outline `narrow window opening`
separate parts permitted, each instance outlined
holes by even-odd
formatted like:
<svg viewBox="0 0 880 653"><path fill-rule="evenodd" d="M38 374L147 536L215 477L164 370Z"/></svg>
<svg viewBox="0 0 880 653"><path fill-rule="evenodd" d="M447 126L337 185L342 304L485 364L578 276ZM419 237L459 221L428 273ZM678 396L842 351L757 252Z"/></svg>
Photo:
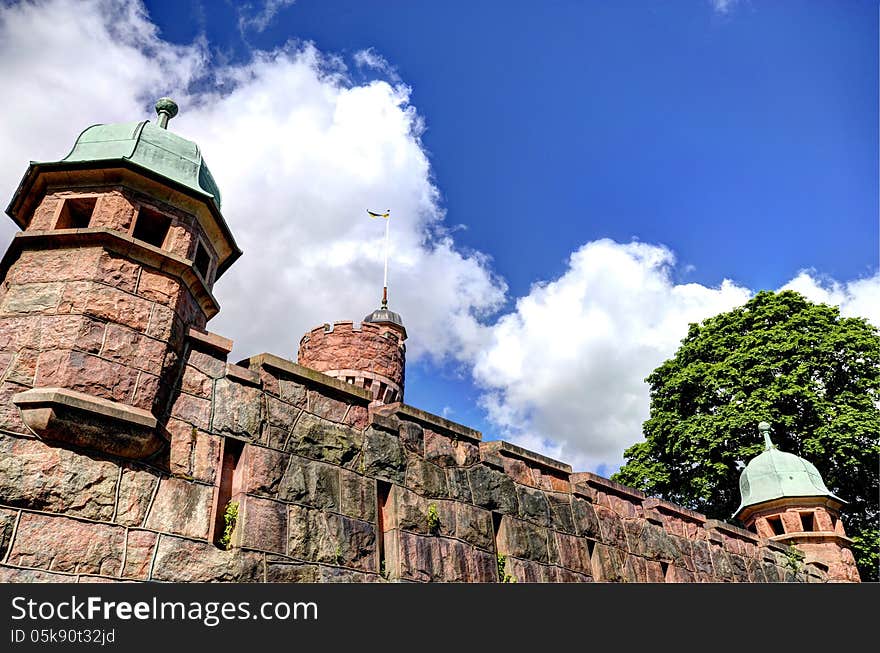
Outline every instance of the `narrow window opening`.
<svg viewBox="0 0 880 653"><path fill-rule="evenodd" d="M97 197L88 197L86 198L78 198L66 199L63 204L60 214L56 223L56 229L88 228L89 224L96 205Z"/></svg>
<svg viewBox="0 0 880 653"><path fill-rule="evenodd" d="M387 482L377 480L376 484L377 498L377 523L378 537L376 538L377 544L378 566L379 571L382 576L387 578L389 574L386 557L386 523L387 523L386 514L390 508L389 503L391 488L391 484Z"/></svg>
<svg viewBox="0 0 880 653"><path fill-rule="evenodd" d="M133 238L146 242L151 245L162 248L170 227L171 219L167 216L146 207L141 207L138 213L133 233Z"/></svg>
<svg viewBox="0 0 880 653"><path fill-rule="evenodd" d="M202 242L199 242L196 251L194 259L194 267L204 280L207 281L211 260L210 256Z"/></svg>
<svg viewBox="0 0 880 653"><path fill-rule="evenodd" d="M800 515L802 526L802 530L806 532L811 532L816 530L815 525L814 512L803 512L805 513L800 513Z"/></svg>
<svg viewBox="0 0 880 653"><path fill-rule="evenodd" d="M666 582L668 576L669 564L668 562L661 562L662 581L660 582Z"/></svg>
<svg viewBox="0 0 880 653"><path fill-rule="evenodd" d="M780 516L774 516L772 517L767 517L766 519L768 524L771 528L775 535L782 535L785 533Z"/></svg>
<svg viewBox="0 0 880 653"><path fill-rule="evenodd" d="M223 448L223 454L220 473L213 531L213 542L218 548L227 549L231 546L230 538L238 516L238 505L233 500L236 488L240 483L241 470L239 464L244 445L242 441L231 438L225 438Z"/></svg>

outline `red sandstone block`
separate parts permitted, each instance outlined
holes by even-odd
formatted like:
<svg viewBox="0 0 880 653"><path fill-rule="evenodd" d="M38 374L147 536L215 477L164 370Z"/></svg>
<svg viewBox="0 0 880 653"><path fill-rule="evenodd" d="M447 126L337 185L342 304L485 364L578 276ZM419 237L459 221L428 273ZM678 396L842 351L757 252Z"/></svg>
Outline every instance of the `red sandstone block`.
<svg viewBox="0 0 880 653"><path fill-rule="evenodd" d="M7 350L16 350L20 348L29 348L36 349L40 347L41 324L39 315L30 315L16 316L0 317L0 349Z"/></svg>
<svg viewBox="0 0 880 653"><path fill-rule="evenodd" d="M117 191L104 192L99 196L90 223L90 227L105 227L120 231L127 232L131 225L135 211L133 204L121 193Z"/></svg>
<svg viewBox="0 0 880 653"><path fill-rule="evenodd" d="M7 366L8 370L5 376L6 380L13 383L18 383L27 386L34 386L39 354L36 350L26 349L22 349L16 352Z"/></svg>
<svg viewBox="0 0 880 653"><path fill-rule="evenodd" d="M157 404L161 391L161 382L159 377L142 371L138 375L135 390L130 401L131 405L149 411Z"/></svg>
<svg viewBox="0 0 880 653"><path fill-rule="evenodd" d="M209 531L212 508L213 489L209 486L196 483L177 478L166 478L161 481L146 521L146 528L201 539L206 539Z"/></svg>
<svg viewBox="0 0 880 653"><path fill-rule="evenodd" d="M57 571L115 576L120 573L125 534L125 529L105 524L78 521L64 517L30 513L24 512L21 517L8 562L14 565L42 568L51 571Z"/></svg>
<svg viewBox="0 0 880 653"><path fill-rule="evenodd" d="M81 294L84 289L78 281L66 284L58 312L82 314L125 325L140 332L146 331L150 322L152 303L118 289L100 284L90 284L90 288L85 296Z"/></svg>
<svg viewBox="0 0 880 653"><path fill-rule="evenodd" d="M587 540L579 537L564 534L556 532L555 537L559 560L559 564L569 570L586 575L591 576L592 572L590 560L590 554Z"/></svg>
<svg viewBox="0 0 880 653"><path fill-rule="evenodd" d="M37 360L35 386L40 387L64 387L126 404L131 401L137 378L137 371L122 365L108 361L93 355L76 351L48 351L40 353Z"/></svg>
<svg viewBox="0 0 880 653"><path fill-rule="evenodd" d="M175 336L182 340L184 331L180 324L180 320L173 310L161 304L155 303L151 303L144 299L138 297L138 301L146 303L150 308L148 315L148 319L144 324L145 326L143 330L150 336L160 340L171 341Z"/></svg>
<svg viewBox="0 0 880 653"><path fill-rule="evenodd" d="M147 511L159 480L154 473L134 468L129 467L122 469L122 477L119 482L119 497L116 503L116 515L115 522L124 526L142 526L147 515Z"/></svg>
<svg viewBox="0 0 880 653"><path fill-rule="evenodd" d="M11 400L12 396L28 389L30 386L4 381L0 386L0 427L9 431L16 433L21 433L31 435L29 429L25 426L21 420L21 414L17 407Z"/></svg>
<svg viewBox="0 0 880 653"><path fill-rule="evenodd" d="M56 213L62 201L59 197L52 195L47 195L36 208L30 222L26 228L33 231L41 230L49 230L54 228Z"/></svg>
<svg viewBox="0 0 880 653"><path fill-rule="evenodd" d="M364 429L369 425L370 421L368 408L364 406L351 405L342 423L344 423L357 429Z"/></svg>
<svg viewBox="0 0 880 653"><path fill-rule="evenodd" d="M132 529L128 531L127 538L125 562L122 577L143 580L148 578L154 550L157 541L158 535L152 532Z"/></svg>
<svg viewBox="0 0 880 653"><path fill-rule="evenodd" d="M195 249L195 238L191 226L175 222L170 227L164 245L165 248L172 253L187 259L192 259Z"/></svg>
<svg viewBox="0 0 880 653"><path fill-rule="evenodd" d="M287 532L288 510L285 504L275 501L248 496L244 496L239 507L239 526L236 530L238 534L238 545L242 547L277 553L286 554L288 537Z"/></svg>
<svg viewBox="0 0 880 653"><path fill-rule="evenodd" d="M312 413L330 421L341 422L349 408L349 404L326 396L314 390L308 390L308 399L307 410Z"/></svg>
<svg viewBox="0 0 880 653"><path fill-rule="evenodd" d="M614 511L602 505L596 505L595 509L598 520L603 542L623 550L629 550L629 545L626 536L623 521L619 515Z"/></svg>
<svg viewBox="0 0 880 653"><path fill-rule="evenodd" d="M211 401L180 392L171 410L171 415L174 417L206 431L210 429Z"/></svg>
<svg viewBox="0 0 880 653"><path fill-rule="evenodd" d="M101 352L101 357L138 369L144 370L155 374L159 373L162 368L166 350L168 346L166 342L150 338L127 327L111 323L107 325L106 336Z"/></svg>
<svg viewBox="0 0 880 653"><path fill-rule="evenodd" d="M291 456L283 452L272 449L247 445L246 450L245 463L242 488L244 492L273 496L277 494L280 482L284 476L289 465Z"/></svg>
<svg viewBox="0 0 880 653"><path fill-rule="evenodd" d="M263 554L235 549L227 551L219 549L212 544L162 535L157 546L155 563L153 567L152 580L182 582L258 582L263 580Z"/></svg>
<svg viewBox="0 0 880 653"><path fill-rule="evenodd" d="M104 250L97 262L95 271L92 273L95 280L129 293L134 293L142 266L127 259Z"/></svg>
<svg viewBox="0 0 880 653"><path fill-rule="evenodd" d="M52 282L48 283L31 283L23 285L10 285L0 307L0 314L33 313L46 313L65 312L61 308L64 304L64 297L70 284L62 282Z"/></svg>
<svg viewBox="0 0 880 653"><path fill-rule="evenodd" d="M438 538L427 536L422 536L404 532L399 532L398 536L399 544L399 565L401 578L425 582L435 580L442 577L443 569L443 562L440 551Z"/></svg>

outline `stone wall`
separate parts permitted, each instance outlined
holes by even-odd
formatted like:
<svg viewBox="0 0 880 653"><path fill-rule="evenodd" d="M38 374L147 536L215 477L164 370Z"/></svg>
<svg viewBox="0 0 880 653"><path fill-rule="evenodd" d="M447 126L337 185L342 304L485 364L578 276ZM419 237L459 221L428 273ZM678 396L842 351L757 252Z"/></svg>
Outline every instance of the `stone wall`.
<svg viewBox="0 0 880 653"><path fill-rule="evenodd" d="M168 446L150 459L138 462L43 442L27 432L5 395L0 412L0 581L233 581L250 582L345 581L500 581L739 582L824 581L822 570L798 563L785 546L587 473L573 473L569 466L503 442L481 442L481 433L400 403L372 407L370 392L266 353L235 365L227 362L230 341L191 329L184 341L184 368L173 389L167 426ZM224 516L237 506L235 526L228 535Z"/></svg>

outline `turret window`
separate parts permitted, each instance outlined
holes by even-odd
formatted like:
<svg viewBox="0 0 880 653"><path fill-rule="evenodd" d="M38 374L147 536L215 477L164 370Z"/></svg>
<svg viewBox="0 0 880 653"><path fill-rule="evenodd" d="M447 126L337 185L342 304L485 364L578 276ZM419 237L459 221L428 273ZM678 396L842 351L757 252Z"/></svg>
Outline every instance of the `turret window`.
<svg viewBox="0 0 880 653"><path fill-rule="evenodd" d="M200 241L197 247L194 259L194 266L196 270L206 282L209 280L208 276L211 265L211 259L210 255L202 242Z"/></svg>
<svg viewBox="0 0 880 653"><path fill-rule="evenodd" d="M62 205L55 227L57 229L87 228L89 224L96 205L97 197L66 198Z"/></svg>
<svg viewBox="0 0 880 653"><path fill-rule="evenodd" d="M771 517L767 517L766 520L768 524L771 528L775 535L782 535L785 533L783 525L780 516L773 516Z"/></svg>
<svg viewBox="0 0 880 653"><path fill-rule="evenodd" d="M806 512L800 513L800 515L802 526L802 531L811 532L816 530L815 523L814 514L811 510L811 512Z"/></svg>
<svg viewBox="0 0 880 653"><path fill-rule="evenodd" d="M171 224L171 218L147 207L141 207L138 213L132 236L137 239L159 248L163 246Z"/></svg>

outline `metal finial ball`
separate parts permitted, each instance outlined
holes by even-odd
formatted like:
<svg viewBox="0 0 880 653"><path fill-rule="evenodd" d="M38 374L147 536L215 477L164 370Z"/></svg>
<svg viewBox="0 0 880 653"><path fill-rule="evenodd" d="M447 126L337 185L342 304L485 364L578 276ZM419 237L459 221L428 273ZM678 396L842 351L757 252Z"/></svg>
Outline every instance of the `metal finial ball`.
<svg viewBox="0 0 880 653"><path fill-rule="evenodd" d="M176 102L170 98L166 97L162 97L156 102L155 107L157 114L164 112L168 114L169 118L173 118L178 114L179 108Z"/></svg>
<svg viewBox="0 0 880 653"><path fill-rule="evenodd" d="M770 431L771 429L771 425L767 422L762 421L758 425L758 430L764 432Z"/></svg>

